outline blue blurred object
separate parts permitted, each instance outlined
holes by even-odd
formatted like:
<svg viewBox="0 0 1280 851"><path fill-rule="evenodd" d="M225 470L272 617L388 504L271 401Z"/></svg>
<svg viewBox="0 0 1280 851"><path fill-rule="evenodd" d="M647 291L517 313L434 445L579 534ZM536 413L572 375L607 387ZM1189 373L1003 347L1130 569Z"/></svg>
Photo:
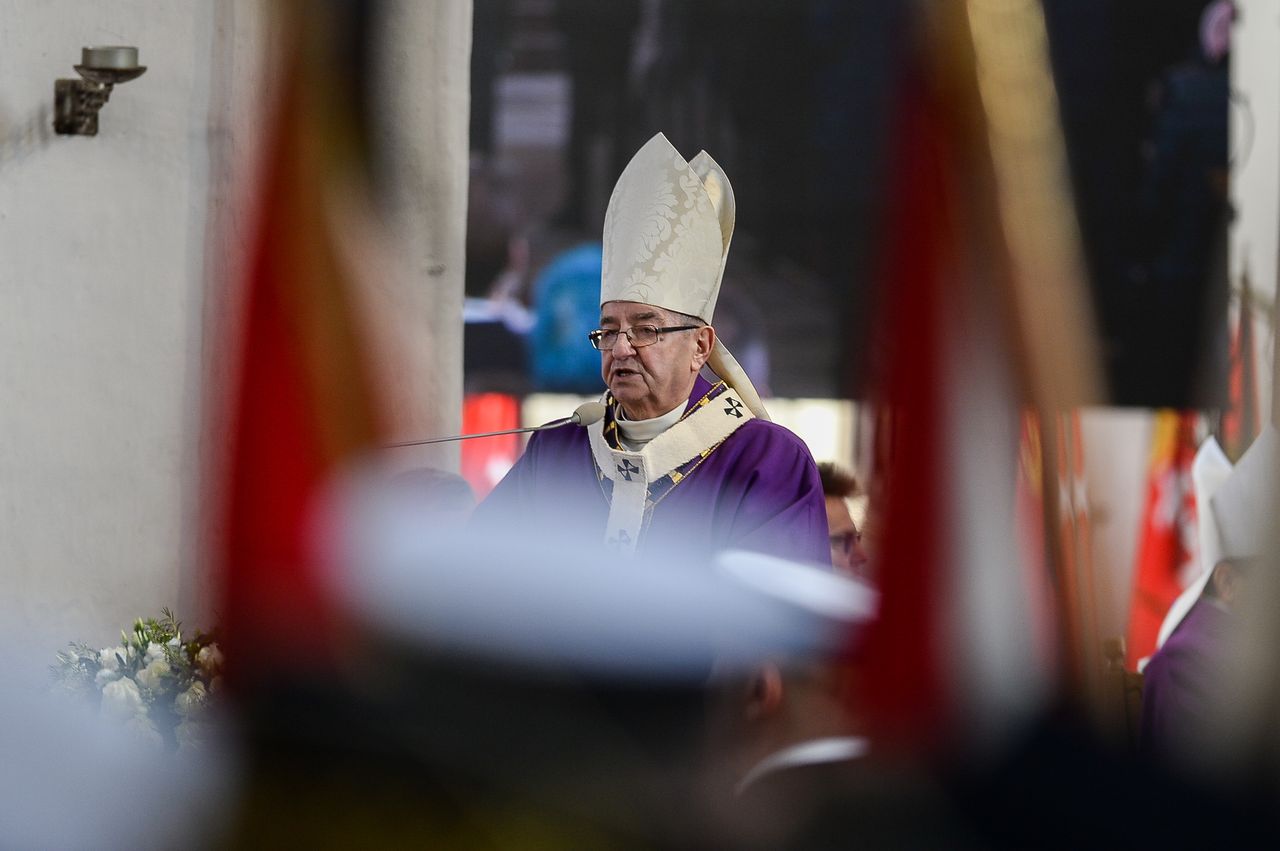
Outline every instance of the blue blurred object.
<svg viewBox="0 0 1280 851"><path fill-rule="evenodd" d="M539 275L533 286L534 327L529 338L534 388L541 391L586 394L601 392L603 383L600 374L600 356L587 341L587 334L598 326L600 285L602 270L602 246L598 243L584 243L560 253Z"/></svg>

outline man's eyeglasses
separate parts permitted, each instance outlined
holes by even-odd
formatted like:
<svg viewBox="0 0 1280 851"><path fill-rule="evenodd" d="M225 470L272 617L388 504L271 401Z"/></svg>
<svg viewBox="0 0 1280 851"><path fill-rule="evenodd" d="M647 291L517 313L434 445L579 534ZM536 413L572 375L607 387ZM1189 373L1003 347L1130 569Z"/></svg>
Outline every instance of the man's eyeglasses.
<svg viewBox="0 0 1280 851"><path fill-rule="evenodd" d="M625 334L632 348L639 348L651 345L659 341L661 334L695 329L702 326L692 325L661 327L646 324L633 326L626 330L599 329L589 333L588 337L595 349L603 351L611 350L616 344L620 335Z"/></svg>
<svg viewBox="0 0 1280 851"><path fill-rule="evenodd" d="M853 551L855 545L861 541L862 535L860 531L849 531L838 534L833 534L829 536L830 544L831 549L836 552L841 552L847 555Z"/></svg>

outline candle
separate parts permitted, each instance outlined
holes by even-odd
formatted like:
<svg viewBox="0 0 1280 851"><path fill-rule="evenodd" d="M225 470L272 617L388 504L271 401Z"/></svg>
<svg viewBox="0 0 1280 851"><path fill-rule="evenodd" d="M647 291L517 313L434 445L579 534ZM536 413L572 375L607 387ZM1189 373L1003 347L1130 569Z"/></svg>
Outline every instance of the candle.
<svg viewBox="0 0 1280 851"><path fill-rule="evenodd" d="M130 70L138 68L138 51L137 47L119 46L95 46L82 48L82 65L89 68L97 69Z"/></svg>

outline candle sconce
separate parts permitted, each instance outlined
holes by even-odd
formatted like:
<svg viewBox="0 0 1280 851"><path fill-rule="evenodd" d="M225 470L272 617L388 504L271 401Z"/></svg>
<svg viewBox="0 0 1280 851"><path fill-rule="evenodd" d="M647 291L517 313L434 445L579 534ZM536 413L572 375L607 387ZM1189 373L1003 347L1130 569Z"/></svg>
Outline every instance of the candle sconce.
<svg viewBox="0 0 1280 851"><path fill-rule="evenodd" d="M138 51L136 47L109 46L105 47L83 47L82 52L82 63L73 67L82 79L58 79L55 83L54 129L57 134L95 136L98 131L98 112L109 98L114 85L134 79L146 71L146 67L138 65Z"/></svg>

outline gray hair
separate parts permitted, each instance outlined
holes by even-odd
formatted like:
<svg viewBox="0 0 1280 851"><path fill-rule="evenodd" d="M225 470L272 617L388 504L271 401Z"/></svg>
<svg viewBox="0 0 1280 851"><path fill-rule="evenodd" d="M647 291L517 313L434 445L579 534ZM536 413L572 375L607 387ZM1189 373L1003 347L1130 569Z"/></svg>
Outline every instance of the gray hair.
<svg viewBox="0 0 1280 851"><path fill-rule="evenodd" d="M683 324L699 326L699 327L708 325L708 323L699 317L664 308L660 308L669 315L672 324Z"/></svg>

